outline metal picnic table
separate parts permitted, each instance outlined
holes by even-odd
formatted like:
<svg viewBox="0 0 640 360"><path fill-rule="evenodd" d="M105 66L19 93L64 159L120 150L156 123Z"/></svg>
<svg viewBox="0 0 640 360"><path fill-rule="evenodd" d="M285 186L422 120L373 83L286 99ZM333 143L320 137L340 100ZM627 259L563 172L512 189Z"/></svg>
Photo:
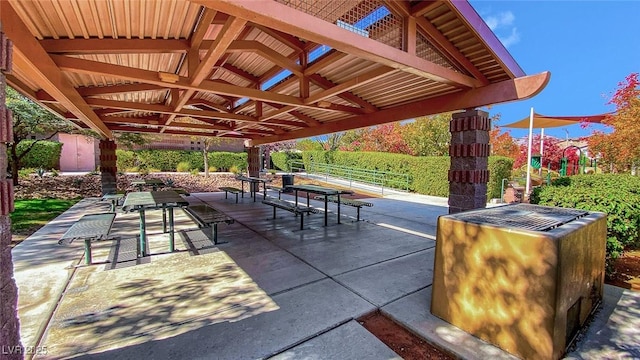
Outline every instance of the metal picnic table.
<svg viewBox="0 0 640 360"><path fill-rule="evenodd" d="M259 184L262 183L263 185L264 197L265 199L267 195L266 192L266 183L270 180L256 177L250 177L242 175L238 176L236 176L236 180L242 181L241 182L242 191L244 194L244 183L247 182L249 183L249 192L253 195L254 203L256 200L256 190L259 189ZM258 184L257 189L254 189L254 184Z"/></svg>
<svg viewBox="0 0 640 360"><path fill-rule="evenodd" d="M138 192L132 192L127 195L122 207L123 211L138 211L140 215L140 236L138 254L139 258L147 255L146 250L147 241L146 236L146 222L145 211L155 209L163 209L163 231L166 231L166 222L165 211L169 210L169 251L173 252L175 248L174 243L174 215L173 208L178 207L188 206L189 202L187 201L175 191L168 190L166 191Z"/></svg>
<svg viewBox="0 0 640 360"><path fill-rule="evenodd" d="M138 190L138 191L142 191L144 187L151 187L153 191L157 191L158 189L159 188L165 186L165 184L162 180L154 178L149 178L151 179L145 179L135 180L131 182L131 185L135 186Z"/></svg>
<svg viewBox="0 0 640 360"><path fill-rule="evenodd" d="M295 191L295 203L297 207L298 201L298 191L305 191L307 194L307 207L309 207L309 193L319 194L324 196L324 204L325 208L324 219L324 225L327 226L328 220L328 196L337 196L337 223L340 224L340 194L351 194L354 192L350 190L346 190L331 188L323 187L315 185L288 185L285 187Z"/></svg>

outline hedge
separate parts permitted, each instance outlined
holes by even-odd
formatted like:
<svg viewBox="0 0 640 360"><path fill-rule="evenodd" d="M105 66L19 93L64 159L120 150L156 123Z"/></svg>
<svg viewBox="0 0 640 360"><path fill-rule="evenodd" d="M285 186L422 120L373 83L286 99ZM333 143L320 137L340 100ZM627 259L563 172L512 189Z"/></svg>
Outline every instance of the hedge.
<svg viewBox="0 0 640 360"><path fill-rule="evenodd" d="M640 248L640 178L634 176L621 174L591 174L589 175L577 175L563 178L553 181L551 185L543 186L534 189L531 198L531 203L543 205L582 209L589 211L598 211L607 213L607 270L610 271L612 260L616 259L625 248Z"/></svg>
<svg viewBox="0 0 640 360"><path fill-rule="evenodd" d="M179 163L184 162L188 162L193 169L204 170L204 163L201 151L171 150L140 150L136 151L122 150L116 150L117 162L117 166L120 171L135 167L146 169L158 169L161 171L176 171ZM227 171L233 166L243 169L247 167L247 153L217 152L208 152L209 166L215 167L220 171Z"/></svg>
<svg viewBox="0 0 640 360"><path fill-rule="evenodd" d="M270 158L275 168L288 172L292 171L289 167L291 161L302 161L302 155L300 152L284 151L276 152L270 153Z"/></svg>
<svg viewBox="0 0 640 360"><path fill-rule="evenodd" d="M448 171L450 166L450 158L446 156L417 157L408 155L376 152L309 151L305 151L302 155L305 168L309 169L312 161L317 164L333 164L343 166L382 171L409 175L409 190L422 194L436 196L447 197L449 193ZM500 198L501 188L501 182L503 178L509 178L513 163L511 158L497 157L489 157L488 166L490 173L490 177L488 185L488 198Z"/></svg>
<svg viewBox="0 0 640 360"><path fill-rule="evenodd" d="M38 168L42 167L44 169L59 169L60 157L63 143L55 141L47 141L43 140L37 142L34 146L23 158L21 162L22 168ZM18 154L22 153L26 148L32 144L35 140L23 140L17 144L17 150Z"/></svg>

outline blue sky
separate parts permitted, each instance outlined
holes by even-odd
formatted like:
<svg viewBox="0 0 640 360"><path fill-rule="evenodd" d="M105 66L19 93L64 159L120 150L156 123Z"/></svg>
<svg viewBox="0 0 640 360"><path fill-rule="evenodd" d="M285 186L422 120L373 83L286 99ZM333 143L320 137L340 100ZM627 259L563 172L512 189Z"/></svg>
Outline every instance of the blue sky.
<svg viewBox="0 0 640 360"><path fill-rule="evenodd" d="M613 106L606 104L621 81L632 72L640 72L640 32L638 26L640 11L640 1L494 1L470 0L471 4L503 43L526 74L534 74L545 71L551 71L551 81L541 93L529 100L494 106L488 111L492 114L500 113L502 125L527 117L532 106L537 113L547 115L591 115L614 111ZM545 134L564 138L568 135L572 138L589 135L594 128L583 129L578 125L545 129ZM511 134L515 137L526 136L528 129L512 129Z"/></svg>

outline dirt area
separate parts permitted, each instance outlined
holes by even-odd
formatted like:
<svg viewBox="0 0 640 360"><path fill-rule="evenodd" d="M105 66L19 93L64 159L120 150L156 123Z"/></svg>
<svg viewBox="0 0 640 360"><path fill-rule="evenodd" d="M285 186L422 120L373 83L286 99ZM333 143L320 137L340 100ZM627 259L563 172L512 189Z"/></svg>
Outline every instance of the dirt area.
<svg viewBox="0 0 640 360"><path fill-rule="evenodd" d="M604 281L608 284L633 290L640 291L640 250L626 251L623 256L617 259L614 265L615 272L611 278Z"/></svg>
<svg viewBox="0 0 640 360"><path fill-rule="evenodd" d="M384 343L405 360L421 360L425 359L448 360L453 360L454 358L410 332L390 319L378 312L366 316L358 320L360 324Z"/></svg>

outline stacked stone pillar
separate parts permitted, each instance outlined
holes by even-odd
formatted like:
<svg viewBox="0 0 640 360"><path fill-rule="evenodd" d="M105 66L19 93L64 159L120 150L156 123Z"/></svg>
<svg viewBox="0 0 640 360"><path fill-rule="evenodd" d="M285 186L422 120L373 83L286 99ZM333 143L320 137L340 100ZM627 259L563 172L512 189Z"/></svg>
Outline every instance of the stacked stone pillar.
<svg viewBox="0 0 640 360"><path fill-rule="evenodd" d="M117 180L116 173L117 175L116 156L116 145L114 141L110 140L101 140L99 144L100 155L99 157L100 163L101 179L102 193L103 195L116 192L117 188Z"/></svg>
<svg viewBox="0 0 640 360"><path fill-rule="evenodd" d="M489 131L491 126L488 113L480 110L466 110L468 111L453 114L450 124L451 140L449 151L451 164L448 176L449 180L449 213L452 214L467 210L482 208L486 207L487 195L487 185L489 178L488 164L489 148Z"/></svg>
<svg viewBox="0 0 640 360"><path fill-rule="evenodd" d="M13 265L10 245L12 236L10 230L11 222L8 214L14 210L13 202L14 198L12 179L7 179L6 169L8 164L7 153L7 143L13 142L13 125L11 111L6 107L5 100L6 74L11 73L12 42L2 32L2 25L0 22L0 358L7 359L23 359L23 351L19 350L21 346L17 310L18 291L13 274Z"/></svg>
<svg viewBox="0 0 640 360"><path fill-rule="evenodd" d="M252 177L259 177L260 169L260 151L259 147L253 146L247 148L248 160L248 175ZM251 183L252 191L259 191L259 183Z"/></svg>

